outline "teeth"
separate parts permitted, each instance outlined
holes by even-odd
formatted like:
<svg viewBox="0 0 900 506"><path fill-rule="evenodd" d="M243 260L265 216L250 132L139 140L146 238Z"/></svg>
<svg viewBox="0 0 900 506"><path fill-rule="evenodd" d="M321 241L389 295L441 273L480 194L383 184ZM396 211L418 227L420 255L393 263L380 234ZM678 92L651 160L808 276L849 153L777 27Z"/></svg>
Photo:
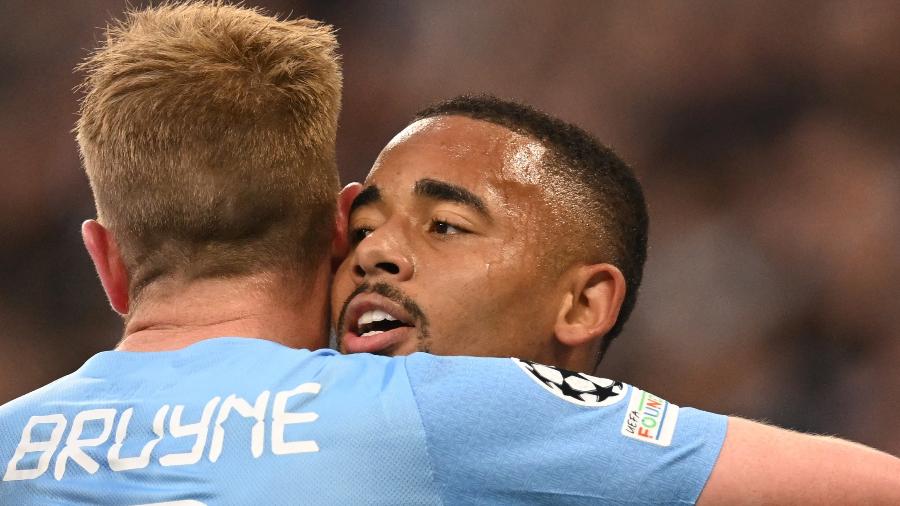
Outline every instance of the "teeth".
<svg viewBox="0 0 900 506"><path fill-rule="evenodd" d="M378 321L388 320L389 321L396 321L397 319L385 312L381 310L375 309L377 310L371 310L364 313L360 316L357 323L358 327Z"/></svg>
<svg viewBox="0 0 900 506"><path fill-rule="evenodd" d="M361 337L365 337L375 335L376 335L384 332L382 331L372 330L374 331L371 331L361 334Z"/></svg>

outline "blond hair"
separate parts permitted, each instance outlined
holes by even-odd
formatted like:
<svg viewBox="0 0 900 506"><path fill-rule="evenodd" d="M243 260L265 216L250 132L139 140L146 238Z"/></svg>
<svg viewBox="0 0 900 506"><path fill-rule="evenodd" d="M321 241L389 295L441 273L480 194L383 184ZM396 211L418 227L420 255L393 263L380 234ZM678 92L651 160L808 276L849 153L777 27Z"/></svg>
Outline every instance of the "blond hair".
<svg viewBox="0 0 900 506"><path fill-rule="evenodd" d="M238 275L277 269L295 269L305 273L327 256L339 183L335 158L335 134L340 107L341 71L332 28L310 19L282 20L262 14L258 9L231 6L218 1L171 3L127 14L124 20L106 29L106 41L79 67L88 74L82 86L85 92L76 131L84 166L93 191L99 221L113 231L129 272L132 299L146 285L163 276L182 276L188 279Z"/></svg>

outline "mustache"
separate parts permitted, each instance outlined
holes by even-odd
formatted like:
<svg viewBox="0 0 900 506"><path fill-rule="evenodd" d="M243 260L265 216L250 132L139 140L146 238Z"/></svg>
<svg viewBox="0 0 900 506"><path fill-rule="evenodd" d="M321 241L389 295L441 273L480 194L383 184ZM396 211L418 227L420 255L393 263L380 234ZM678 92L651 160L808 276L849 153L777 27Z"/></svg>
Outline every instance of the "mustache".
<svg viewBox="0 0 900 506"><path fill-rule="evenodd" d="M373 283L363 282L349 295L343 304L339 317L336 331L338 340L341 336L341 332L345 329L345 318L350 302L358 295L365 293L376 293L402 306L407 313L411 316L415 325L424 333L428 326L428 322L427 318L419 305L399 289L393 286L383 282Z"/></svg>

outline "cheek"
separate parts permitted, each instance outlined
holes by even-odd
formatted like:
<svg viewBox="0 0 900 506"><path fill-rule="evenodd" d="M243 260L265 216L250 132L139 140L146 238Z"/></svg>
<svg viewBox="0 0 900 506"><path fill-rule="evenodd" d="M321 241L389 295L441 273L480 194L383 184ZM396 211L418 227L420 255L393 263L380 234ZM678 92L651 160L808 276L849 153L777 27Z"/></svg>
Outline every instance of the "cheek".
<svg viewBox="0 0 900 506"><path fill-rule="evenodd" d="M332 308L332 319L336 320L345 301L355 287L350 275L351 264L345 260L338 269L332 281L332 290L331 294Z"/></svg>
<svg viewBox="0 0 900 506"><path fill-rule="evenodd" d="M502 277L498 276L494 268L495 264L481 256L461 255L443 268L435 269L421 270L416 301L421 304L430 321L433 335L446 336L456 342L471 340L488 319L495 317L497 310L508 297L503 291Z"/></svg>
<svg viewBox="0 0 900 506"><path fill-rule="evenodd" d="M492 285L502 285L493 289L501 290L505 288L519 290L519 285L523 285L528 288L532 279L536 279L540 272L541 266L533 238L528 233L524 231L499 243L485 258L482 274Z"/></svg>
<svg viewBox="0 0 900 506"><path fill-rule="evenodd" d="M465 320L476 325L492 324L499 320L508 320L510 316L518 314L523 302L530 296L531 292L529 280L531 276L527 268L523 270L518 255L500 251L495 257L487 259L480 264L461 273L457 285L461 288L457 291L456 304L459 313L474 316Z"/></svg>
<svg viewBox="0 0 900 506"><path fill-rule="evenodd" d="M529 315L528 303L534 292L533 287L536 267L534 255L524 254L522 243L499 239L475 250L458 250L438 258L430 256L420 258L415 281L417 294L409 293L422 307L430 321L433 336L446 336L455 344L501 338L498 332L524 321Z"/></svg>
<svg viewBox="0 0 900 506"><path fill-rule="evenodd" d="M496 240L496 243L472 252L464 252L447 259L443 268L434 270L432 284L437 292L453 294L452 304L471 308L473 300L485 301L489 302L498 297L502 297L509 284L517 274L521 253L504 242Z"/></svg>
<svg viewBox="0 0 900 506"><path fill-rule="evenodd" d="M542 275L538 259L533 256L520 254L505 258L491 265L490 271L486 276L485 289L486 297L482 304L485 318L504 328L506 332L527 333L546 328L548 309L552 302L552 286Z"/></svg>

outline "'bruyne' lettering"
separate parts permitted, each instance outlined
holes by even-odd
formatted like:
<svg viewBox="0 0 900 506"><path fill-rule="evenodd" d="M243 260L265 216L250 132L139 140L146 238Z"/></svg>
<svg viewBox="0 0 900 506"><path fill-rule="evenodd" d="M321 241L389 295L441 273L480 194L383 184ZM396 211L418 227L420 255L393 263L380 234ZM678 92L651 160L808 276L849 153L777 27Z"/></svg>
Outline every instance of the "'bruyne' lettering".
<svg viewBox="0 0 900 506"><path fill-rule="evenodd" d="M57 481L63 479L68 466L77 465L92 475L99 470L100 464L83 449L101 446L113 436L113 442L106 454L106 461L112 471L119 472L145 468L149 465L155 448L165 438L195 438L189 451L155 456L161 466L177 466L197 464L205 453L209 461L215 463L223 451L225 431L222 425L233 412L242 418L256 419L250 433L250 453L257 459L264 453L266 426L265 414L269 411L270 452L275 455L319 452L319 447L315 440L285 440L285 428L289 425L315 422L320 416L312 411L298 412L287 410L290 399L297 396L319 394L322 386L318 383L304 383L293 389L277 392L269 410L270 391L262 391L252 403L233 394L223 399L217 396L211 399L204 405L198 421L194 423L183 423L184 405L163 405L156 412L151 425L154 438L145 443L137 455L120 455L132 422L134 409L97 408L78 412L70 422L63 414L37 415L31 417L23 429L20 441L6 467L2 481L28 480L37 478L47 472L54 457L53 476ZM49 425L49 439L34 441L35 427ZM84 438L84 427L89 424L100 424L99 435ZM38 454L36 464L30 468L23 462L28 454Z"/></svg>

